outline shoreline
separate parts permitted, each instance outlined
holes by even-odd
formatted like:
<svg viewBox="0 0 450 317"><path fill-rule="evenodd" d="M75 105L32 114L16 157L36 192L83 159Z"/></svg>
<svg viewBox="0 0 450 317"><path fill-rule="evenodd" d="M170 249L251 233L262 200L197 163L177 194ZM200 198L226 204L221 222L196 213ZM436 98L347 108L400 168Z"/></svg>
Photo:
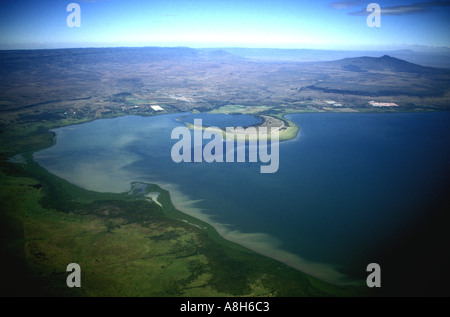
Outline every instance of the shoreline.
<svg viewBox="0 0 450 317"><path fill-rule="evenodd" d="M182 192L177 184L169 183L155 179L139 179L124 178L122 182L114 182L115 188L98 188L99 184L89 187L85 187L83 183L66 177L44 167L32 157L33 162L42 168L48 173L64 180L72 185L91 192L101 194L128 195L133 189L133 184L144 184L151 190L142 196L145 200L153 202L161 207L169 218L187 223L207 232L211 238L221 243L230 244L234 244L263 256L284 264L307 275L322 281L338 286L357 286L360 282L348 279L345 275L337 271L332 265L305 260L300 256L280 248L280 242L274 237L268 234L261 232L242 232L234 228L230 225L218 222L213 219L215 215L209 215L203 210L195 205L199 200L193 200Z"/></svg>
<svg viewBox="0 0 450 317"><path fill-rule="evenodd" d="M228 244L230 243L254 252L260 255L282 263L300 272L324 282L337 286L358 286L360 281L350 279L344 274L339 272L333 265L324 263L309 261L304 259L300 256L280 248L281 242L274 237L266 233L260 232L242 232L232 227L232 225L218 222L213 219L215 215L209 215L202 209L194 205L201 200L194 200L182 192L179 185L153 179L134 179L128 178L119 183L115 182L115 188L110 188L86 187L81 183L69 178L65 178L52 171L47 169L41 165L33 157L33 161L49 173L58 177L73 185L88 191L101 194L128 195L133 189L133 184L143 184L151 190L142 196L145 200L153 202L161 207L169 218L187 223L207 232L210 237L218 242Z"/></svg>
<svg viewBox="0 0 450 317"><path fill-rule="evenodd" d="M206 214L202 209L194 206L199 200L192 200L177 189L178 185L160 182L154 183L145 183L149 185L155 185L168 192L170 198L170 202L177 212L194 218L212 227L218 236L224 240L233 243L257 253L265 257L273 259L301 272L325 282L338 286L359 286L363 281L349 279L346 275L337 271L332 265L324 263L309 261L304 259L298 255L282 249L278 246L282 244L274 237L266 233L260 232L242 232L235 229L231 229L232 225L217 222L212 219L215 216ZM203 225L202 229L207 229Z"/></svg>
<svg viewBox="0 0 450 317"><path fill-rule="evenodd" d="M159 231L160 225L157 225L157 232L150 234L150 237L163 237L165 232L178 232L187 226L191 226L195 230L192 234L204 238L208 246L215 246L213 250L217 250L221 257L213 260L217 265L212 267L214 271L223 272L222 270L233 272L226 268L228 261L232 263L248 263L255 267L254 272L259 272L263 277L270 274L270 280L267 280L261 290L272 292L270 286L267 290L265 285L275 282L275 287L273 290L283 289L282 285L277 284L276 281L283 280L289 285L289 291L294 286L292 290L298 296L304 296L305 293L296 291L298 286L311 296L323 296L327 294L330 296L366 296L361 292L364 290L357 285L347 285L346 287L329 282L287 265L283 262L255 251L225 238L211 225L180 210L172 203L172 200L176 202L176 191L171 193L167 190L154 183L133 182L143 185L144 191L136 191L116 193L86 190L71 183L53 174L34 161L29 152L26 155L27 162L22 167L28 174L27 176L34 188L31 192L35 192L38 184L47 184L43 186L57 187L69 195L66 199L71 197L75 194L79 203L82 201L88 205L99 202L106 202L106 206L116 206L115 200L118 204L119 208L123 208L130 203L147 200L145 198L146 194L157 195L159 199L157 200L165 207L159 211L166 215L161 218L167 220L156 220L159 221L169 221L170 225L167 230ZM99 215L94 214L93 218L70 211L67 213L58 209L52 210L54 207L47 206L42 209L44 213L55 216L48 221L56 221L59 219L65 221L71 217L79 217L75 219L84 219L89 223ZM123 236L126 232L120 232L120 227L111 227L107 226L115 232L103 232L107 235L112 234L126 238L131 237L133 240L137 238L144 239L148 239L148 233L143 236L139 237L139 232L129 231L127 236ZM251 288L250 292L250 296L259 296L254 292L259 290L260 280L250 279L256 283L249 284ZM211 285L206 287L205 291L214 294L227 291L216 288L215 280ZM209 251L203 251L198 254L199 260L203 263L205 255L209 257ZM138 212L146 214L148 208L153 211L155 207L145 207ZM201 291L195 296L211 296ZM291 279L283 277L285 272ZM246 296L247 290L239 296ZM45 197L53 197L54 193L49 196L45 193ZM132 194L138 194L142 199ZM28 261L34 261L32 256ZM270 297L275 293L268 293ZM224 263L219 259L224 259ZM168 241L170 244L173 239ZM100 220L103 226L103 220ZM193 242L196 240L187 240ZM169 275L164 278L170 278ZM38 217L43 214L39 213ZM114 274L118 273L113 270ZM190 228L188 232L192 232ZM46 249L42 249L44 253Z"/></svg>

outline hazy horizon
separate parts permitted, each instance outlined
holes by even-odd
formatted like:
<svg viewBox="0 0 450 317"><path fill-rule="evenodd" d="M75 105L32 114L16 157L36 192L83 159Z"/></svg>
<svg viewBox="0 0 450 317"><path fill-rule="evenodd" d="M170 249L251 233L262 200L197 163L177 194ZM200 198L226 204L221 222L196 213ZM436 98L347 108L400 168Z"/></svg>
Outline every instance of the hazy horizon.
<svg viewBox="0 0 450 317"><path fill-rule="evenodd" d="M110 45L97 45L99 46L93 45L80 46L42 47L33 47L23 48L19 47L13 48L0 48L0 51L41 50L59 50L82 49L97 49L120 48L185 48L203 50L239 49L252 50L263 50L298 51L306 50L315 51L339 51L346 52L351 51L358 52L356 51L365 52L370 51L374 52L397 51L426 52L439 52L446 53L450 51L450 47L442 46L402 46L370 47L348 48L325 48L303 47L296 48L276 47L271 47L233 46L234 45L226 46L217 46L173 45L116 45L118 46Z"/></svg>
<svg viewBox="0 0 450 317"><path fill-rule="evenodd" d="M254 1L213 1L199 0L194 2L178 0L171 1L115 0L111 1L73 0L80 8L79 27L69 27L67 21L72 12L66 8L71 1L60 3L48 0L36 2L24 0L20 1L5 1L0 4L0 50L77 48L92 47L141 47L146 46L208 48L237 47L256 48L304 49L349 50L438 49L450 47L450 40L446 34L449 27L450 1L377 1L381 8L381 27L368 27L367 22L369 1L356 0L346 1L323 0L315 1L276 1L272 0Z"/></svg>

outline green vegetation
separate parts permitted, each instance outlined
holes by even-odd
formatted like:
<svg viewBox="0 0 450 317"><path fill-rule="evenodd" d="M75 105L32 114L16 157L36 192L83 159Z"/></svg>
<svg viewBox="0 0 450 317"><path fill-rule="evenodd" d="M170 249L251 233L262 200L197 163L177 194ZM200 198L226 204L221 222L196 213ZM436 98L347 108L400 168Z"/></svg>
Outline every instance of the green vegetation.
<svg viewBox="0 0 450 317"><path fill-rule="evenodd" d="M3 295L99 296L337 296L362 295L357 288L342 288L319 281L279 262L263 256L224 239L208 224L180 212L172 205L169 193L157 185L141 184L144 190L118 194L93 192L79 188L48 172L33 161L31 152L52 144L51 132L30 130L28 135L11 130L1 138L11 138L17 146L11 150L2 143L2 159L0 173L0 204L2 268L4 273L1 282ZM71 289L66 286L66 265L74 262L80 264L82 275L82 288ZM5 157L23 152L24 163L13 163L7 161ZM144 198L146 193L159 192L158 200L163 207Z"/></svg>

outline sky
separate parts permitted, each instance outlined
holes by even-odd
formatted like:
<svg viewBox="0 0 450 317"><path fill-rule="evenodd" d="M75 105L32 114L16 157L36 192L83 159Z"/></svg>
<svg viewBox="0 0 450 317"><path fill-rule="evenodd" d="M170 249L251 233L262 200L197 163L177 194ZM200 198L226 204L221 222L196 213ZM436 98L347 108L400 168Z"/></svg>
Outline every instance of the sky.
<svg viewBox="0 0 450 317"><path fill-rule="evenodd" d="M0 49L20 49L88 47L141 46L235 47L289 48L344 49L380 49L416 46L425 47L450 47L450 1L423 1L392 0L375 2L381 6L380 27L368 27L367 22L367 5L375 1L349 0L345 1L325 0L306 1L298 0L95 0L0 0ZM80 6L80 27L68 27L67 18L71 13L65 10L71 2Z"/></svg>

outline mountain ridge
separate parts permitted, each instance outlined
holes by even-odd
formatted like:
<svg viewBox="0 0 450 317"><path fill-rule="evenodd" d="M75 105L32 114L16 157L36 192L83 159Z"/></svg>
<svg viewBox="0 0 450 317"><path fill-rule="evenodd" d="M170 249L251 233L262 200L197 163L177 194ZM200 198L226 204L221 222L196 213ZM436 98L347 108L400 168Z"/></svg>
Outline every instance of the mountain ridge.
<svg viewBox="0 0 450 317"><path fill-rule="evenodd" d="M389 72L423 73L427 73L439 71L443 70L443 69L420 65L416 64L397 58L388 55L384 55L380 57L372 57L366 56L350 58L346 58L339 60L328 62L340 66L344 70L358 72L376 71Z"/></svg>

